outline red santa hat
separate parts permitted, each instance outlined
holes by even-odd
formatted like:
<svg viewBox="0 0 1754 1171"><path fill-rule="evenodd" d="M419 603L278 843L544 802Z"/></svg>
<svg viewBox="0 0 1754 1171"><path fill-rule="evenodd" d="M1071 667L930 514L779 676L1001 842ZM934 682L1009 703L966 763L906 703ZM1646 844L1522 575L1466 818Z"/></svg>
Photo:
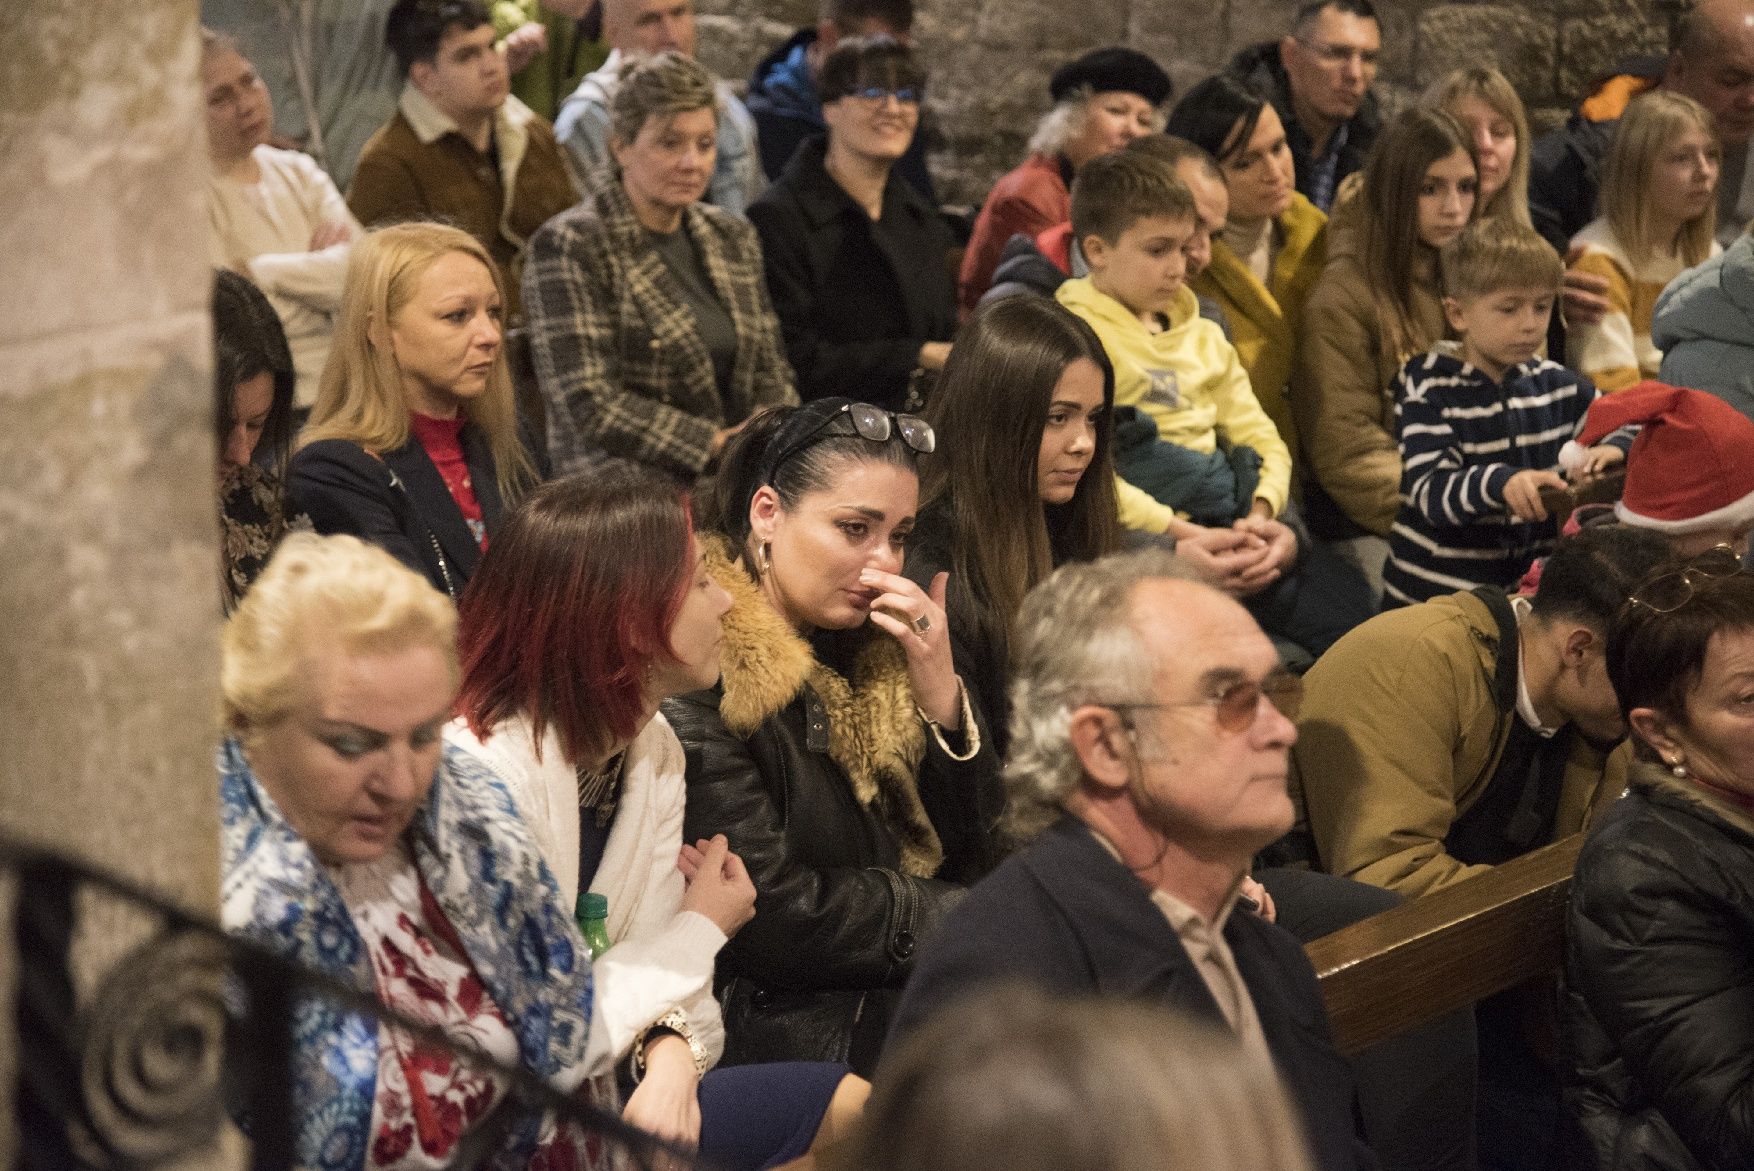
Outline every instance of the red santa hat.
<svg viewBox="0 0 1754 1171"><path fill-rule="evenodd" d="M1720 398L1704 392L1648 381L1600 398L1590 407L1581 433L1561 451L1560 466L1570 468L1582 464L1585 451L1613 431L1628 424L1643 426L1628 452L1626 481L1616 512L1622 523L1668 534L1683 534L1754 523L1754 422Z"/></svg>

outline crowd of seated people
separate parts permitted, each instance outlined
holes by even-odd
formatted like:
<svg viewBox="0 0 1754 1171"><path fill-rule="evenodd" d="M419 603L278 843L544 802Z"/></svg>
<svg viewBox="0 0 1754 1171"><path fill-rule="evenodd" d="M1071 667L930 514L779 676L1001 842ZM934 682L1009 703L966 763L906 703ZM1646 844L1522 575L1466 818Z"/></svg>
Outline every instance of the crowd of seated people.
<svg viewBox="0 0 1754 1171"><path fill-rule="evenodd" d="M1741 566L1754 520L1754 277L1747 149L1754 105L1754 0L1700 0L1679 19L1661 77L1623 77L1540 142L1505 75L1485 63L1431 79L1392 117L1376 103L1383 30L1369 0L1316 0L1179 98L1160 64L1120 45L1071 58L1054 73L1027 160L992 187L964 252L924 168L933 51L906 0L835 0L759 66L743 100L701 63L692 0L403 1L371 8L371 43L319 61L222 0L208 0L199 67L207 114L222 568L224 924L461 1038L492 1064L458 1060L342 1006L305 1003L295 1029L298 1158L341 1169L623 1166L612 1143L519 1107L506 1071L519 1068L717 1167L1371 1168L1742 1168L1753 1158L1754 785L1739 757L1754 739L1754 590ZM1344 1056L1334 1043L1304 943L1582 833L1559 1014L1504 995ZM379 121L363 132L323 80L353 85Z"/></svg>

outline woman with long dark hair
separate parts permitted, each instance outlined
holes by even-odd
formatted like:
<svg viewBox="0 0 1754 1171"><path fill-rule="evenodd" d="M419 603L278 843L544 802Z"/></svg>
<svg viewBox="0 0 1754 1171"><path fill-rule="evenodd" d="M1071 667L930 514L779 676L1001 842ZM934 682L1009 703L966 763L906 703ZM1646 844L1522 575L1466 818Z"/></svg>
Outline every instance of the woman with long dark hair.
<svg viewBox="0 0 1754 1171"><path fill-rule="evenodd" d="M721 952L717 974L726 1019L726 1062L808 1059L844 1061L861 1074L873 1068L917 946L933 931L963 885L990 869L1002 799L996 757L952 662L941 577L925 590L900 575L919 495L915 456L933 448L933 434L923 420L840 398L757 414L730 445L705 520L720 536L709 548L711 571L734 600L726 617L722 677L717 687L670 701L663 708L688 753L688 794L684 831L690 841L723 832L748 868L758 893L756 917Z"/></svg>
<svg viewBox="0 0 1754 1171"><path fill-rule="evenodd" d="M283 326L265 295L243 276L224 269L216 271L212 303L215 353L214 387L222 550L222 603L228 614L266 564L282 537L295 525L309 523L293 514L286 499L285 478L292 431L296 373Z"/></svg>

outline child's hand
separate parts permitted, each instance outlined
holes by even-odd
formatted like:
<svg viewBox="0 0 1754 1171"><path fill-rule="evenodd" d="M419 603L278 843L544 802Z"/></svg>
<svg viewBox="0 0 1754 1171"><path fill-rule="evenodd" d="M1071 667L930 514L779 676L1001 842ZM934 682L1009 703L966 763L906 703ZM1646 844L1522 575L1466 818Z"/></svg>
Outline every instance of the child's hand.
<svg viewBox="0 0 1754 1171"><path fill-rule="evenodd" d="M1569 470L1571 481L1576 483L1599 475L1625 459L1625 452L1617 446L1602 444L1587 449L1585 462Z"/></svg>
<svg viewBox="0 0 1754 1171"><path fill-rule="evenodd" d="M1506 485L1504 495L1507 510L1517 519L1525 522L1546 520L1549 515L1541 501L1540 492L1543 488L1565 489L1567 484L1564 478L1556 472L1545 469L1528 469L1516 473Z"/></svg>

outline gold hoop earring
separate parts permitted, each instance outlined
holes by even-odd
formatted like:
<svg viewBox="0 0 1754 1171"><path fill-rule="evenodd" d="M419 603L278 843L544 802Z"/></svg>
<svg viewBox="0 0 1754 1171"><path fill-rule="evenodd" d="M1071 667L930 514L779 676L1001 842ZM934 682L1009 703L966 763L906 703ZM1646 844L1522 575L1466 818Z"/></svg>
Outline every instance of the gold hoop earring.
<svg viewBox="0 0 1754 1171"><path fill-rule="evenodd" d="M764 541L758 546L757 567L758 576L764 578L771 573L771 543Z"/></svg>

